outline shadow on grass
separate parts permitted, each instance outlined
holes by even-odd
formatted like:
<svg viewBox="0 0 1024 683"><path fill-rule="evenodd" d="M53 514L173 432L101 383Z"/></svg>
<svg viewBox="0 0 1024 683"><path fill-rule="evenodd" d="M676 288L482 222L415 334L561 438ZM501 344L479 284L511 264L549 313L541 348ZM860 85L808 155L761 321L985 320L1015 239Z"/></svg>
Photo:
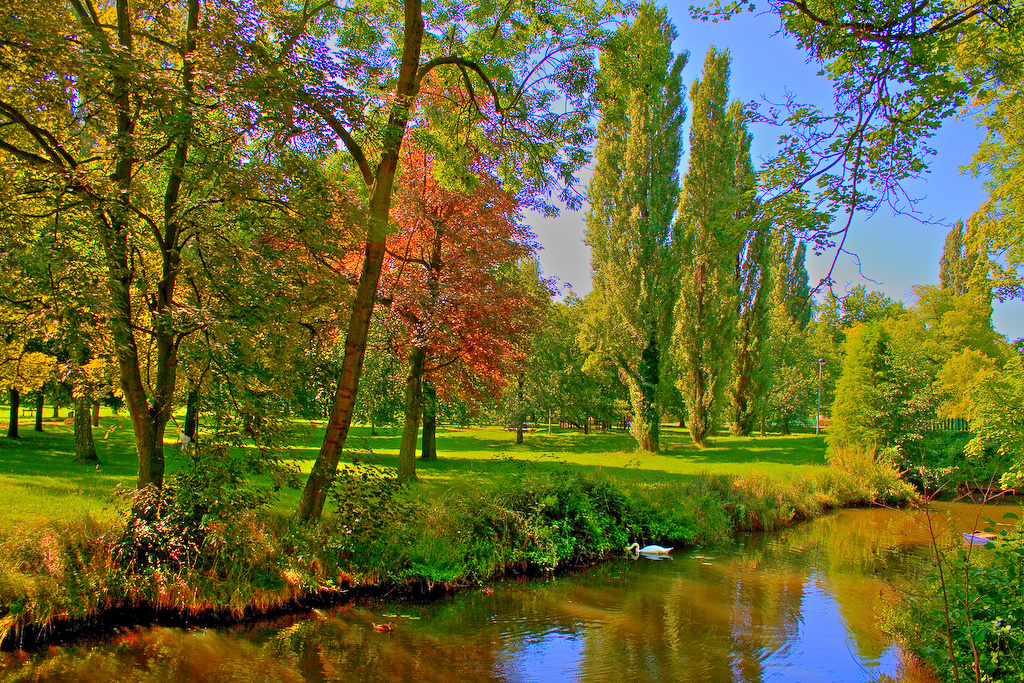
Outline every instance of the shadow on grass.
<svg viewBox="0 0 1024 683"><path fill-rule="evenodd" d="M75 463L74 427L61 424L45 424L43 433L23 428L19 439L0 438L0 524L28 517L60 519L55 509L64 504L71 504L74 511L99 515L109 508L115 487L120 484L130 488L135 484L138 466L133 432L127 415L102 417L100 426L93 429L95 445L100 463ZM166 443L167 473L173 472L178 466L174 444Z"/></svg>
<svg viewBox="0 0 1024 683"><path fill-rule="evenodd" d="M708 447L703 449L696 447L686 434L662 434L663 455L682 457L694 462L702 462L710 464L767 462L794 465L825 465L825 446L823 437L811 435L793 435L787 436L775 435L743 437L721 436L710 439Z"/></svg>

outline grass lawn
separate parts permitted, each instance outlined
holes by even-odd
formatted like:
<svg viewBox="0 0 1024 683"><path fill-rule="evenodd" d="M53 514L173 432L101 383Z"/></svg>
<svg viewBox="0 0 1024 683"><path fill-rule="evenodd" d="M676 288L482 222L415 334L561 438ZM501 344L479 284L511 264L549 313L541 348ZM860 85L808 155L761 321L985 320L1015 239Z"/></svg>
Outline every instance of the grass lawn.
<svg viewBox="0 0 1024 683"><path fill-rule="evenodd" d="M662 429L662 452L656 455L635 452L632 437L619 431L585 434L556 428L550 436L545 429L525 435L525 444L516 447L514 433L502 428L441 427L437 433L438 461L417 461L417 471L423 487L447 487L458 482L499 480L524 473L523 469L590 472L601 470L605 475L627 481L682 481L701 473L744 474L756 469L774 477L788 478L824 464L824 440L811 434L740 438L725 436L714 439L708 449L695 448L685 431L672 427ZM15 528L27 529L54 520L79 519L87 514L103 519L115 514L111 493L118 483L133 487L136 474L133 437L126 413L114 417L104 408L99 427L93 430L101 465L82 465L74 462L73 427L47 423L42 434L34 431L30 416L22 419L18 441L0 435L0 533ZM383 466L396 466L400 436L399 428L380 429L373 438L368 427L353 427L345 460L357 459ZM295 462L303 472L308 472L322 442L324 429L302 425L294 440ZM292 511L300 492L288 489L277 504L284 513ZM169 473L177 463L173 423L166 449ZM8 415L2 405L0 415Z"/></svg>

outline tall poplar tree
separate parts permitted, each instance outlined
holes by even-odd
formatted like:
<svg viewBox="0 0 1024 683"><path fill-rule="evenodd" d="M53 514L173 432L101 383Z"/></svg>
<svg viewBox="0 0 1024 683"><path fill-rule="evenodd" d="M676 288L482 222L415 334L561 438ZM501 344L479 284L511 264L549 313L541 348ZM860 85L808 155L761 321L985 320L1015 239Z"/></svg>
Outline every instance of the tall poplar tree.
<svg viewBox="0 0 1024 683"><path fill-rule="evenodd" d="M732 122L726 114L730 58L728 51L719 52L712 46L706 55L702 73L691 88L693 121L690 132L690 160L679 201L677 222L678 244L681 266L680 291L675 310L674 350L680 373L680 388L687 403L689 431L694 442L702 447L714 430L728 376L737 317L736 265L744 238L742 223L735 218L739 194L736 185L737 142Z"/></svg>
<svg viewBox="0 0 1024 683"><path fill-rule="evenodd" d="M967 294L971 282L972 274L979 259L978 251L970 247L965 240L964 221L958 221L946 236L942 255L940 259L940 287L958 295Z"/></svg>
<svg viewBox="0 0 1024 683"><path fill-rule="evenodd" d="M735 186L738 193L738 202L735 214L739 230L745 230L736 265L737 312L736 343L732 367L732 380L728 389L731 430L734 435L747 436L752 430L759 414L763 412L765 395L770 385L771 373L767 357L770 313L773 291L771 266L772 248L771 225L760 219L754 171L750 154L751 136L746 128L741 102L733 101L728 111L736 142Z"/></svg>
<svg viewBox="0 0 1024 683"><path fill-rule="evenodd" d="M672 55L671 44L677 34L665 11L647 3L641 6L634 23L622 26L602 54L599 86L602 108L595 153L597 166L589 190L590 209L585 240L590 247L594 289L588 301L584 338L592 350L588 363L613 361L623 384L628 388L633 417L631 431L643 451L657 452L659 445L659 417L655 399L671 330L672 308L676 296L677 266L673 249L673 220L679 188L678 171L681 149L680 127L686 115L681 74L688 55Z"/></svg>
<svg viewBox="0 0 1024 683"><path fill-rule="evenodd" d="M795 324L802 330L810 323L812 316L812 302L809 283L809 278L805 263L807 246L805 242L789 234L783 240L775 242L778 246L773 266L773 306L783 314L787 323Z"/></svg>

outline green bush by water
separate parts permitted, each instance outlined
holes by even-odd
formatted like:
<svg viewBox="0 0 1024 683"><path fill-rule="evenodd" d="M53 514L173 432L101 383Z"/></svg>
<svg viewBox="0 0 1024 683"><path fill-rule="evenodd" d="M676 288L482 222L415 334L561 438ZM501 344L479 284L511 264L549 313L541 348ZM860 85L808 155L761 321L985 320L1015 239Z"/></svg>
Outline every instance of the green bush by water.
<svg viewBox="0 0 1024 683"><path fill-rule="evenodd" d="M1014 532L1000 531L998 539L985 546L964 546L959 537L944 545L938 540L942 571L933 566L922 585L887 615L887 628L898 636L909 650L924 660L946 681L987 681L1007 683L1024 683L1024 537L1020 523Z"/></svg>
<svg viewBox="0 0 1024 683"><path fill-rule="evenodd" d="M991 483L998 486L1001 474L1007 469L1008 460L992 447L976 457L969 457L966 453L966 446L973 436L970 432L941 431L928 434L913 448L895 453L897 465L905 472L905 478L923 492L945 491L956 492L962 483Z"/></svg>

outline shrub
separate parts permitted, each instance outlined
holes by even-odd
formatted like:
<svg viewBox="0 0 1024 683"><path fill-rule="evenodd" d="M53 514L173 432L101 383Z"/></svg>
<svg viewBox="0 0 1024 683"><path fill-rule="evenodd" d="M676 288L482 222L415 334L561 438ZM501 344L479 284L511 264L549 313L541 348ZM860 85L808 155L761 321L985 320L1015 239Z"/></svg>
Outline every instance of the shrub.
<svg viewBox="0 0 1024 683"><path fill-rule="evenodd" d="M830 448L827 455L828 462L833 467L851 474L868 488L861 495L869 501L893 506L917 497L912 486L901 477L903 473L896 466L898 449L890 448L879 451L854 445Z"/></svg>
<svg viewBox="0 0 1024 683"><path fill-rule="evenodd" d="M1024 683L1024 603L1024 538L1020 524L1014 533L1000 532L1000 537L983 550L964 546L955 538L955 545L939 549L941 568L933 568L925 578L925 589L887 616L888 624L909 649L928 663L946 680L963 679L1009 683Z"/></svg>

